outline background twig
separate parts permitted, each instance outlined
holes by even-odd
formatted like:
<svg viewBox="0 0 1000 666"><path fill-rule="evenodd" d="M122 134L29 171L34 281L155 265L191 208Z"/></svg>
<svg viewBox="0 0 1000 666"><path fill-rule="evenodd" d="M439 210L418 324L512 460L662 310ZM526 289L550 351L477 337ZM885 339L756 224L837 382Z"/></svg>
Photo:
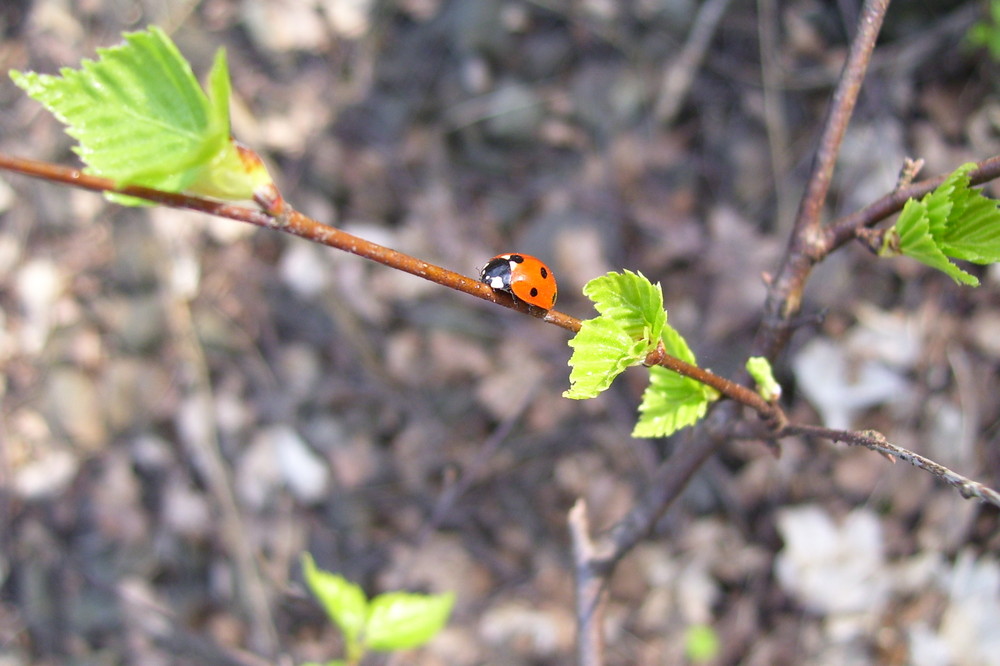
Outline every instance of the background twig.
<svg viewBox="0 0 1000 666"><path fill-rule="evenodd" d="M763 322L755 347L758 353L772 359L783 349L791 333L789 322L799 311L805 283L822 247L823 236L821 218L837 157L847 126L855 106L888 5L889 0L867 0L863 6L856 31L824 125L813 166L781 268L770 283Z"/></svg>

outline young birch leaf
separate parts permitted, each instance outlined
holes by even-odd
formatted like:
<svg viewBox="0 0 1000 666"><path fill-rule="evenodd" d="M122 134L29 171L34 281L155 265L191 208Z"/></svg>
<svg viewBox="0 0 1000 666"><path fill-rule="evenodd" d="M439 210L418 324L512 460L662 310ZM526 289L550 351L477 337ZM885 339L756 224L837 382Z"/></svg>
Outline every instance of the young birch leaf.
<svg viewBox="0 0 1000 666"><path fill-rule="evenodd" d="M652 366L650 370L650 383L645 390L639 410L640 418L632 433L633 437L653 438L669 436L681 428L694 424L704 416L709 403L719 397L717 392L712 388L659 366ZM670 326L665 326L662 337L666 351L671 355L691 364L696 364L695 356L681 335Z"/></svg>
<svg viewBox="0 0 1000 666"><path fill-rule="evenodd" d="M632 433L633 438L653 438L669 436L681 428L692 425L701 419L707 411L708 404L716 395L715 391L696 381L659 366L652 366L650 370L650 383L644 393L642 402L639 408L640 418Z"/></svg>
<svg viewBox="0 0 1000 666"><path fill-rule="evenodd" d="M601 316L583 322L580 330L568 343L574 350L569 363L571 367L570 388L563 393L564 397L574 399L587 399L595 397L608 388L616 377L629 367L641 363L648 352L648 344L643 340L636 340L613 320Z"/></svg>
<svg viewBox="0 0 1000 666"><path fill-rule="evenodd" d="M231 87L226 56L224 49L218 49L208 81L209 100L212 111L210 121L216 129L211 132L222 131L227 138L222 148L213 155L212 159L197 170L195 177L185 190L190 193L225 200L252 199L259 190L274 183L263 162L257 154L245 147L230 136L229 102L231 95Z"/></svg>
<svg viewBox="0 0 1000 666"><path fill-rule="evenodd" d="M66 132L80 143L74 149L87 165L86 172L112 179L119 185L141 185L172 192L206 189L224 195L219 198L250 199L254 193L253 188L212 185L217 181L227 182L227 176L216 172L233 169L239 152L229 136L229 83L224 52L218 52L211 76L211 101L199 85L191 69L169 37L153 25L148 30L125 34L125 44L98 50L98 61L84 60L78 70L63 68L58 76L12 71L11 79L68 126ZM118 196L116 200L133 205L143 203L138 199ZM260 171L253 173L254 182L260 185Z"/></svg>
<svg viewBox="0 0 1000 666"><path fill-rule="evenodd" d="M10 72L14 82L47 108L62 122L68 125L67 132L81 143L74 149L96 174L124 182L148 184L166 178L178 179L181 172L206 159L220 148L227 135L217 130L210 134L209 103L187 63L162 30L152 26L148 31L125 34L126 44L98 50L99 61L84 60L80 69L62 68L61 77L30 72Z"/></svg>
<svg viewBox="0 0 1000 666"><path fill-rule="evenodd" d="M612 272L592 280L584 286L584 294L594 302L595 309L604 317L612 319L628 334L634 339L646 339L649 344L648 350L652 351L655 347L667 318L663 306L662 290L659 284L654 285L640 273L637 274L627 270L622 273Z"/></svg>
<svg viewBox="0 0 1000 666"><path fill-rule="evenodd" d="M450 593L441 595L429 595L398 592L389 592L372 598L368 620L365 629L365 644L368 649L384 651L409 649L421 645L429 640L441 630L449 618L454 601L454 595Z"/></svg>
<svg viewBox="0 0 1000 666"><path fill-rule="evenodd" d="M924 196L921 202L926 212L928 224L928 232L937 243L947 228L948 220L952 217L954 205L953 194L957 183L956 179L959 173L955 172L933 191Z"/></svg>
<svg viewBox="0 0 1000 666"><path fill-rule="evenodd" d="M908 200L895 226L887 232L885 243L880 254L884 257L902 253L946 273L957 282L977 287L980 281L954 264L952 258L983 264L1000 261L1000 214L996 201L983 196L979 190L970 187L970 173L976 165L969 163L958 168L937 188L919 201Z"/></svg>
<svg viewBox="0 0 1000 666"><path fill-rule="evenodd" d="M341 576L317 568L311 555L307 553L302 558L304 579L313 594L320 602L329 617L334 621L344 634L348 654L355 654L359 651L360 639L369 615L369 604L362 589Z"/></svg>
<svg viewBox="0 0 1000 666"><path fill-rule="evenodd" d="M641 363L650 351L654 350L666 324L667 315L663 308L662 290L659 285L653 285L642 275L626 271L621 273L612 272L592 280L584 287L584 294L592 300L601 316L583 322L581 329L568 344L575 349L569 363L572 368L570 376L570 389L563 393L566 398L579 399L592 398L608 388L614 379L628 367Z"/></svg>
<svg viewBox="0 0 1000 666"><path fill-rule="evenodd" d="M755 381L757 393L767 401L772 402L780 397L782 392L781 385L775 380L770 363L765 357L750 357L746 363L746 368L748 372Z"/></svg>
<svg viewBox="0 0 1000 666"><path fill-rule="evenodd" d="M888 236L895 234L898 239L899 252L945 273L957 282L971 286L979 286L979 280L950 261L940 248L938 243L932 235L930 229L931 225L930 216L924 203L911 199L906 202L893 231ZM882 255L888 255L888 251L884 249ZM938 211L945 207L941 206Z"/></svg>
<svg viewBox="0 0 1000 666"><path fill-rule="evenodd" d="M983 196L980 190L971 188L969 174L975 164L966 164L956 170L948 180L955 183L952 194L953 206L947 223L937 236L942 251L949 256L979 264L986 264L1000 261L1000 211L998 211L997 201Z"/></svg>

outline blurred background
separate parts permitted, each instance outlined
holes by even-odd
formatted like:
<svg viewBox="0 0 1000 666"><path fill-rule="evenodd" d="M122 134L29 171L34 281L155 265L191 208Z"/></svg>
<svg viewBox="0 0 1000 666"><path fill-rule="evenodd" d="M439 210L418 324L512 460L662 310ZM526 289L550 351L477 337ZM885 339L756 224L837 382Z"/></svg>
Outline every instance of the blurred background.
<svg viewBox="0 0 1000 666"><path fill-rule="evenodd" d="M588 499L597 530L623 516L668 453L692 440L687 430L666 442L630 439L647 370L634 368L596 401L568 401L567 332L406 274L281 234L185 211L121 208L93 194L0 173L0 664L290 664L339 657L340 639L301 585L301 553L375 592L396 589L457 593L452 622L430 645L402 656L373 657L370 664L573 664L574 619L566 511L579 496ZM288 202L317 219L472 277L495 254L517 250L544 258L560 279L559 309L584 319L593 313L579 290L594 276L628 267L662 283L669 315L706 367L731 375L748 356L765 294L762 274L777 270L859 2L674 0L285 0L245 1L15 0L0 7L1 68L54 73L152 23L168 30L201 79L218 47L226 48L234 85L234 135L265 155ZM608 664L681 664L692 629L709 626L720 644L713 664L1000 664L999 516L910 466L824 442L786 440L778 458L759 443L733 443L714 459L612 578L607 618ZM837 427L878 428L891 440L996 488L1000 483L1000 270L972 268L985 284L968 290L910 260L878 260L859 247L845 247L817 269L803 312L826 315L798 333L778 366L792 418ZM930 1L893 5L843 148L826 215L833 220L890 191L905 156L925 158L925 177L1000 153L998 65L965 39L986 3ZM78 165L62 127L4 76L0 82L0 151L13 155Z"/></svg>

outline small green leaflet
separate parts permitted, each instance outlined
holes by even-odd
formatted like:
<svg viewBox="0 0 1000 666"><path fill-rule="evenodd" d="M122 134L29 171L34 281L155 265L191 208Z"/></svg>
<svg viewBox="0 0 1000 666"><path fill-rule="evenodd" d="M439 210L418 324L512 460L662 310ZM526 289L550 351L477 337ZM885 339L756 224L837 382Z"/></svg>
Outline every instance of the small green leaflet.
<svg viewBox="0 0 1000 666"><path fill-rule="evenodd" d="M663 304L662 290L659 284L653 285L641 274L625 270L624 273L611 272L602 277L595 278L586 284L583 291L585 295L594 302L595 309L603 316L614 321L628 334L635 339L657 340L667 319Z"/></svg>
<svg viewBox="0 0 1000 666"><path fill-rule="evenodd" d="M966 39L972 46L981 47L987 47L993 60L1000 61L1000 0L989 0L989 20L980 20L970 28L966 34Z"/></svg>
<svg viewBox="0 0 1000 666"><path fill-rule="evenodd" d="M367 621L368 611L368 601L362 589L341 576L317 568L311 555L307 552L302 559L304 579L311 592L317 597L327 614L343 633L349 657L360 656L360 641Z"/></svg>
<svg viewBox="0 0 1000 666"><path fill-rule="evenodd" d="M570 375L570 388L562 395L572 399L587 399L595 397L609 387L616 377L629 367L640 364L649 352L646 340L634 340L613 320L602 316L583 322L580 330L568 343L574 350L569 363L572 368Z"/></svg>
<svg viewBox="0 0 1000 666"><path fill-rule="evenodd" d="M685 654L688 660L694 664L708 662L716 658L720 651L720 641L717 633L711 626L703 624L691 625L685 632L684 637Z"/></svg>
<svg viewBox="0 0 1000 666"><path fill-rule="evenodd" d="M420 646L435 636L445 625L450 615L454 601L454 594L431 595L400 592L390 592L378 595L369 601L360 587L335 574L317 568L311 556L307 552L302 559L305 582L344 635L348 663L357 663L366 650L388 651L409 649Z"/></svg>
<svg viewBox="0 0 1000 666"><path fill-rule="evenodd" d="M375 597L371 602L368 622L365 633L365 641L368 648L381 651L400 650L414 648L428 641L443 628L449 617L454 601L454 594L428 595L399 592L388 592Z"/></svg>
<svg viewBox="0 0 1000 666"><path fill-rule="evenodd" d="M583 322L581 329L568 343L574 350L569 363L571 368L569 389L562 395L576 400L592 398L608 388L615 378L628 367L641 364L649 353L655 349L667 319L662 303L662 292L659 285L654 285L640 274L626 271L622 274L614 272L591 280L584 288L584 294L593 300L600 316Z"/></svg>
<svg viewBox="0 0 1000 666"><path fill-rule="evenodd" d="M612 272L590 281L584 288L584 294L593 300L600 316L583 322L581 329L569 343L574 350L571 360L570 389L563 393L565 397L576 399L592 398L607 389L616 377L629 367L642 364L648 355L662 342L667 353L688 363L695 364L695 356L679 333L667 324L667 314L663 308L662 290L659 284L654 285L640 273L625 272L621 273ZM640 407L640 418L633 433L634 437L663 437L699 420L705 414L709 402L719 397L714 390L698 382L655 365L651 370L651 380Z"/></svg>
<svg viewBox="0 0 1000 666"><path fill-rule="evenodd" d="M218 49L209 78L208 94L199 85L190 66L164 31L152 25L148 30L124 34L125 44L98 50L98 61L84 60L80 69L62 68L59 76L13 71L9 73L15 83L67 125L67 132L80 143L73 149L86 162L88 173L112 179L119 185L140 185L170 192L186 192L230 200L251 199L259 188L273 184L262 163L247 158L230 136L229 106L230 82L224 49ZM135 205L142 203L139 199L111 195L117 202Z"/></svg>
<svg viewBox="0 0 1000 666"><path fill-rule="evenodd" d="M1000 261L1000 213L997 201L983 196L981 190L969 187L969 173L976 165L966 164L948 178L957 182L951 198L952 206L945 225L937 235L944 253L952 257L978 264L988 264Z"/></svg>
<svg viewBox="0 0 1000 666"><path fill-rule="evenodd" d="M650 370L650 382L645 391L639 408L640 418L632 433L632 437L643 438L666 437L683 428L698 422L705 415L708 405L719 397L717 392L708 386L659 366L652 366ZM694 365L695 357L687 344L674 328L666 326L663 332L664 346L669 354Z"/></svg>
<svg viewBox="0 0 1000 666"><path fill-rule="evenodd" d="M768 402L772 402L780 398L782 391L781 385L775 380L770 363L765 357L750 357L746 363L746 368L748 372L755 381L757 393Z"/></svg>
<svg viewBox="0 0 1000 666"><path fill-rule="evenodd" d="M980 264L1000 262L1000 214L996 201L983 196L979 190L970 188L969 172L976 167L970 163L961 166L938 187L919 201L912 199L907 201L895 225L887 231L880 255L885 256L906 255L945 273L957 282L971 286L979 286L979 280L956 265L950 259L958 259Z"/></svg>

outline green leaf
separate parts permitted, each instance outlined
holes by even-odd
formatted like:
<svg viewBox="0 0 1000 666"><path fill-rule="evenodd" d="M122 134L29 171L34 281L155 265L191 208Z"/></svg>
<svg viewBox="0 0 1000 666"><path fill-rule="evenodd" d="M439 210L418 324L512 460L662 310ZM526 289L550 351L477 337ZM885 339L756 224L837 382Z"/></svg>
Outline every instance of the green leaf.
<svg viewBox="0 0 1000 666"><path fill-rule="evenodd" d="M967 285L978 286L979 282L975 277L955 265L950 259L958 259L980 264L1000 262L1000 212L996 201L983 196L980 190L970 187L970 173L976 165L969 163L958 168L937 188L919 201L912 200L907 201L895 226L887 231L885 244L880 254L884 256L899 253L909 256L946 273L956 281Z"/></svg>
<svg viewBox="0 0 1000 666"><path fill-rule="evenodd" d="M650 370L650 383L644 393L642 402L639 408L640 418L632 433L633 437L649 438L666 437L681 429L697 422L705 415L709 402L718 398L716 391L705 385L659 366L652 366Z"/></svg>
<svg viewBox="0 0 1000 666"><path fill-rule="evenodd" d="M570 375L570 388L563 393L564 397L575 399L587 399L595 397L610 386L614 379L628 367L640 364L648 354L649 346L645 340L636 340L614 320L603 316L583 322L580 330L568 343L574 350L568 364L572 367Z"/></svg>
<svg viewBox="0 0 1000 666"><path fill-rule="evenodd" d="M775 380L771 366L768 360L763 357L750 357L746 363L746 369L755 382L758 394L770 403L780 398L782 392L781 385Z"/></svg>
<svg viewBox="0 0 1000 666"><path fill-rule="evenodd" d="M949 178L954 184L951 196L953 203L950 215L943 228L935 235L943 252L949 256L980 264L986 264L1000 261L1000 212L997 207L997 202L982 195L981 191L970 187L969 173L976 165L967 163L954 172Z"/></svg>
<svg viewBox="0 0 1000 666"><path fill-rule="evenodd" d="M358 654L360 639L365 627L369 612L369 604L362 589L341 576L317 568L311 555L307 552L302 559L304 579L313 594L320 602L327 614L343 632L348 655Z"/></svg>
<svg viewBox="0 0 1000 666"><path fill-rule="evenodd" d="M945 273L957 282L972 286L978 286L979 280L950 261L942 251L930 231L930 217L925 204L912 199L906 202L892 233L898 234L899 252Z"/></svg>
<svg viewBox="0 0 1000 666"><path fill-rule="evenodd" d="M365 630L365 644L368 648L381 651L410 649L421 645L429 640L441 630L449 618L454 601L454 595L450 593L441 595L428 595L400 592L389 592L372 598L368 620Z"/></svg>
<svg viewBox="0 0 1000 666"><path fill-rule="evenodd" d="M717 632L711 627L702 623L689 627L685 633L684 641L685 645L685 654L688 660L694 663L707 662L716 658L720 650L720 643Z"/></svg>
<svg viewBox="0 0 1000 666"><path fill-rule="evenodd" d="M592 280L584 287L584 294L594 302L595 309L603 316L611 319L633 339L644 339L649 343L648 352L655 348L667 319L663 306L662 290L659 284L654 285L640 273L634 273L627 270L622 273L612 272Z"/></svg>
<svg viewBox="0 0 1000 666"><path fill-rule="evenodd" d="M563 393L566 398L579 399L592 398L608 388L615 378L628 367L642 363L648 354L655 349L666 325L667 315L663 308L662 290L643 276L627 270L623 273L611 272L588 282L583 293L592 300L601 316L583 322L581 329L568 344L575 350L568 364L572 367L570 378L570 389Z"/></svg>
<svg viewBox="0 0 1000 666"><path fill-rule="evenodd" d="M979 21L970 28L966 35L968 42L974 46L987 46L991 56L994 60L1000 60L1000 1L992 0L989 4L991 21Z"/></svg>
<svg viewBox="0 0 1000 666"><path fill-rule="evenodd" d="M189 65L163 30L152 25L148 30L124 34L125 44L98 50L98 61L84 60L80 69L62 68L59 76L11 71L12 80L68 126L66 132L80 142L74 149L87 165L86 172L112 179L119 185L140 185L171 192L189 191L229 199L252 199L256 187L271 182L270 176L255 165L249 170L230 136L229 107L230 86L224 50L217 52L210 76L211 98L201 89ZM119 202L136 205L144 202L134 198L113 195Z"/></svg>

